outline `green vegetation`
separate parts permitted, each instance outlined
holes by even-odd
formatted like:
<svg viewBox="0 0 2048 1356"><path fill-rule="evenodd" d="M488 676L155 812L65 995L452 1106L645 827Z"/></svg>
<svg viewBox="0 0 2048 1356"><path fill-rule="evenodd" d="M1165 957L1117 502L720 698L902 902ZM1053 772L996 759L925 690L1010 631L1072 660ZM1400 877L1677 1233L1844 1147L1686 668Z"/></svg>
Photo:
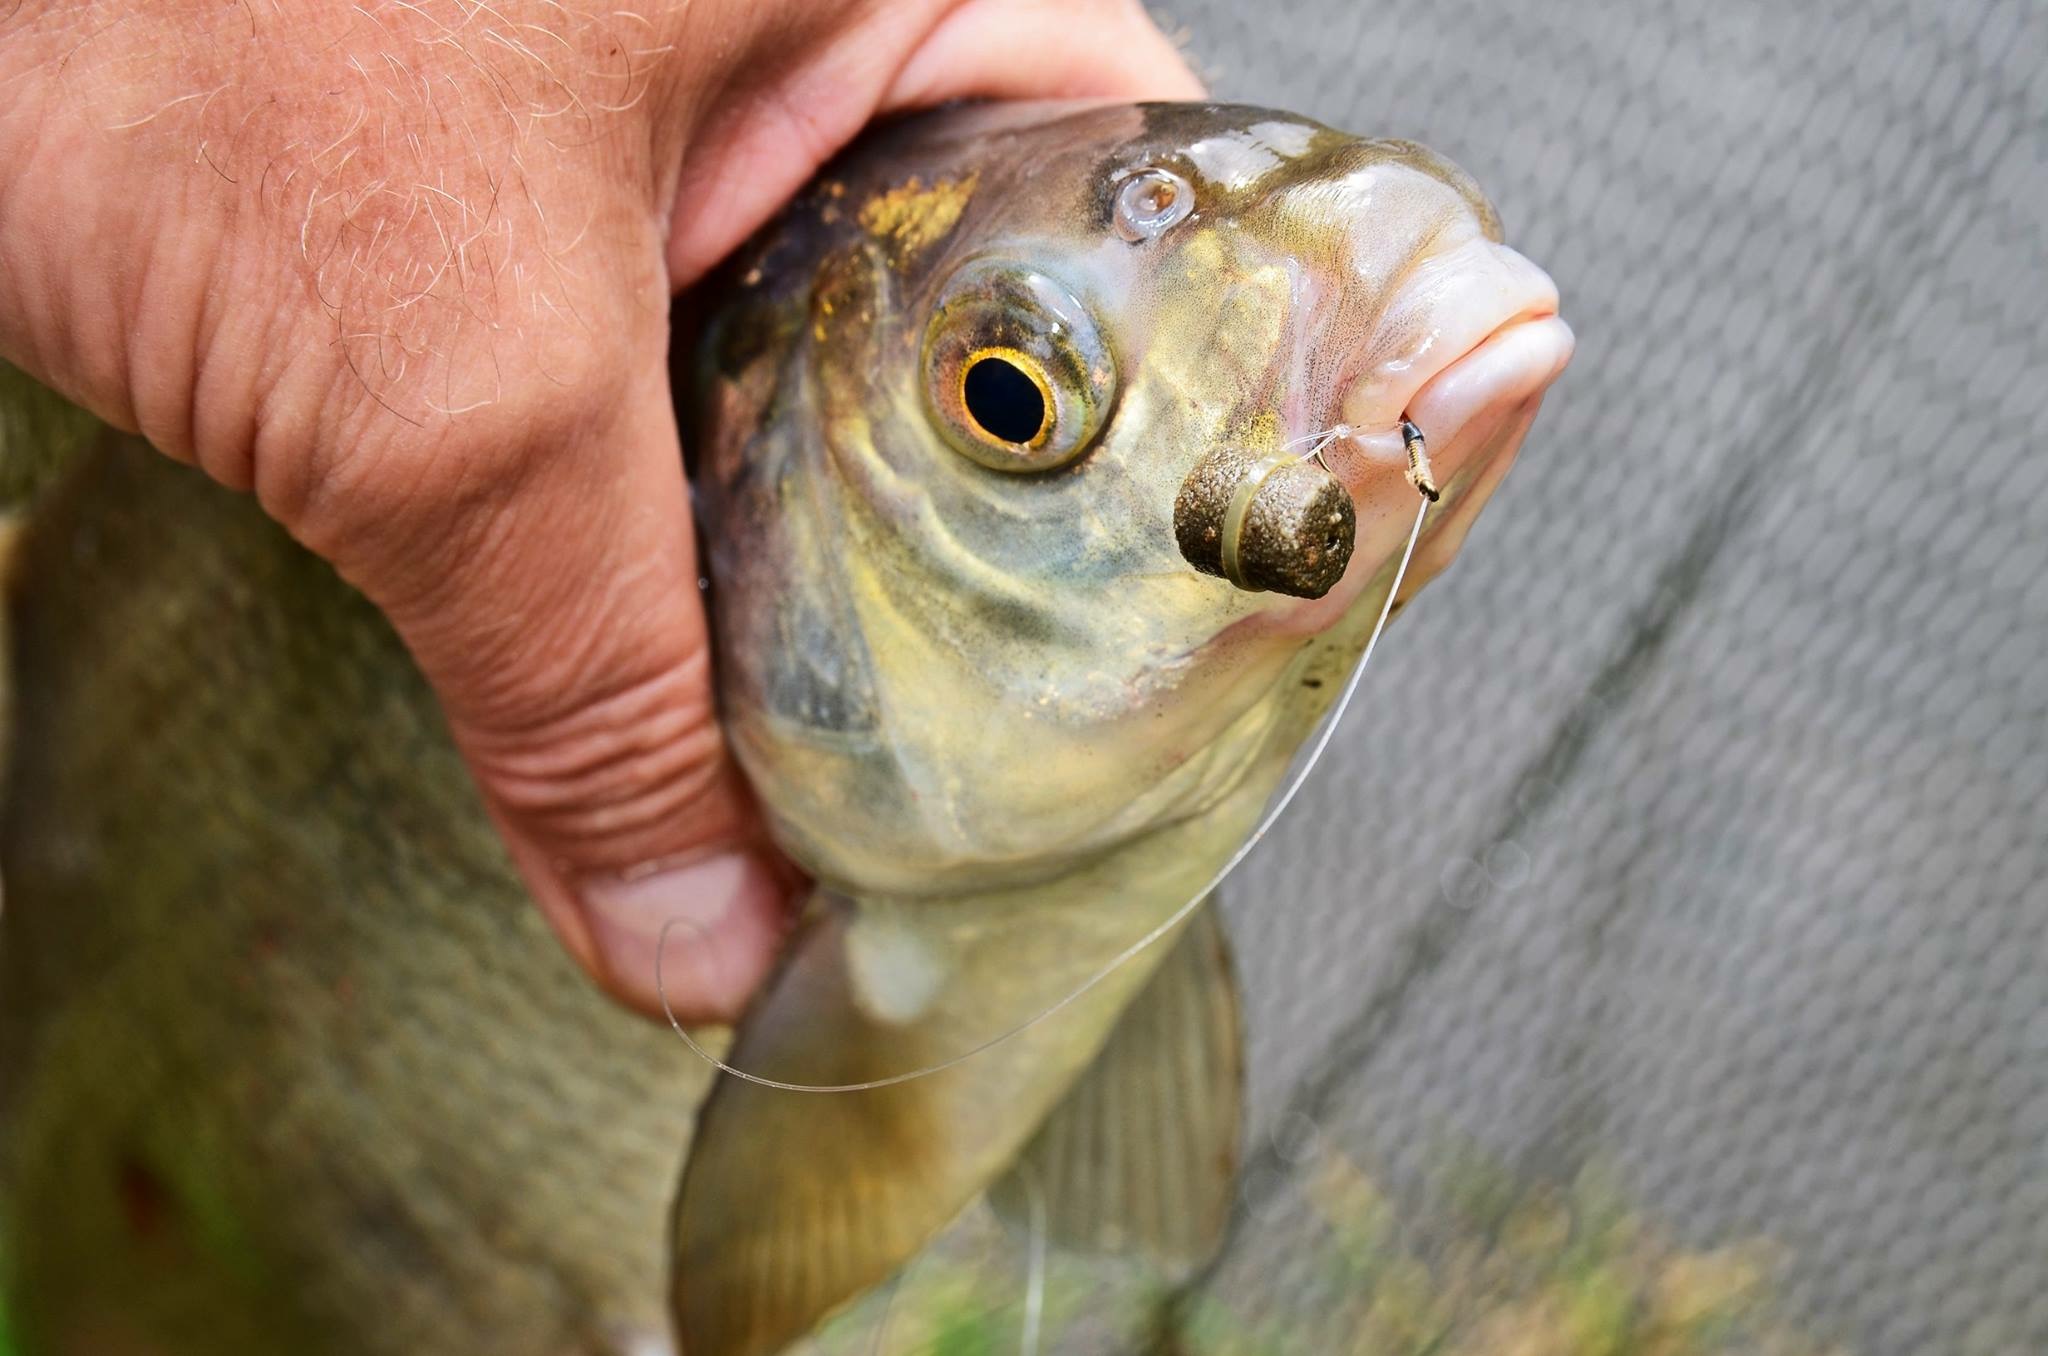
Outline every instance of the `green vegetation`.
<svg viewBox="0 0 2048 1356"><path fill-rule="evenodd" d="M1242 1242L1212 1291L1177 1302L1179 1336L1169 1356L1841 1356L1840 1350L1799 1331L1778 1316L1770 1281L1784 1259L1766 1240L1741 1240L1698 1250L1680 1246L1630 1205L1617 1184L1596 1170L1568 1183L1525 1182L1480 1155L1466 1155L1434 1174L1416 1204L1396 1201L1350 1159L1325 1151L1303 1169L1300 1213L1272 1225L1290 1256L1267 1277ZM907 1272L892 1295L876 1295L830 1324L808 1349L820 1356L997 1356L1020 1351L1024 1280L1022 1242L986 1218L971 1215ZM1162 1282L1129 1263L1055 1253L1048 1271L1041 1350L1144 1350L1169 1297Z"/></svg>
<svg viewBox="0 0 2048 1356"><path fill-rule="evenodd" d="M1311 1351L1350 1356L1834 1356L1836 1351L1781 1323L1772 1310L1769 1279L1781 1260L1775 1247L1756 1239L1692 1252L1677 1246L1626 1205L1620 1191L1598 1171L1565 1186L1518 1183L1496 1164L1471 1157L1446 1174L1439 1188L1447 1219L1420 1226L1405 1222L1377 1184L1345 1157L1326 1154L1312 1167L1304 1191L1327 1232L1337 1311L1314 1319L1314 1332L1255 1329L1210 1300L1196 1304L1187 1350L1200 1356L1286 1356Z"/></svg>

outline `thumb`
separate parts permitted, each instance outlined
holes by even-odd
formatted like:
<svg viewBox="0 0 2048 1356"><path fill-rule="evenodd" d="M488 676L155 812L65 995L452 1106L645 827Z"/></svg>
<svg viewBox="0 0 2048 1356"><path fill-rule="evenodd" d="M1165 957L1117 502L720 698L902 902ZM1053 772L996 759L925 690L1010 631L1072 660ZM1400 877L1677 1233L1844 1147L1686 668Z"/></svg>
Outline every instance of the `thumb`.
<svg viewBox="0 0 2048 1356"><path fill-rule="evenodd" d="M636 334L568 382L536 384L543 396L461 415L396 477L376 458L331 496L354 524L320 548L385 609L438 692L455 737L528 884L567 949L617 998L658 1015L655 951L672 925L663 989L679 1019L731 1018L774 961L797 876L774 852L718 728L687 490L659 334ZM411 486L402 503L364 509L393 481Z"/></svg>

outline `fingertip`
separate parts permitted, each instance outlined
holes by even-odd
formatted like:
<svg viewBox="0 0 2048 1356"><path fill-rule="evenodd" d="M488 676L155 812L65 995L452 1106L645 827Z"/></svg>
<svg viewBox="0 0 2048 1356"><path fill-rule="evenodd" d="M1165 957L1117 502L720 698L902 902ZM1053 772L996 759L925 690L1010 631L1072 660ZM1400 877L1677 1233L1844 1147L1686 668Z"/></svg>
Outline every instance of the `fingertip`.
<svg viewBox="0 0 2048 1356"><path fill-rule="evenodd" d="M967 0L930 35L898 75L882 107L889 109L928 106L959 98L1035 99L1096 98L1139 100L1191 100L1205 97L1205 89L1180 47L1160 29L1141 4L1018 4L1011 0Z"/></svg>
<svg viewBox="0 0 2048 1356"><path fill-rule="evenodd" d="M792 923L800 878L782 859L760 849L737 849L651 870L586 879L579 890L578 920L590 939L590 966L600 983L627 1005L657 1019L670 1015L684 1024L734 1021L771 970Z"/></svg>

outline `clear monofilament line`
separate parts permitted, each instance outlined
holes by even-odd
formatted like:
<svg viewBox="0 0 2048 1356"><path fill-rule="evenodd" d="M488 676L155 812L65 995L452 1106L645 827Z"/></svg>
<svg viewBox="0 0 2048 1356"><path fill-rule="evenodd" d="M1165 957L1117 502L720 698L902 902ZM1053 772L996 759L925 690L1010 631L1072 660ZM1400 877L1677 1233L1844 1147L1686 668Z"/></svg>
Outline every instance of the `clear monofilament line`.
<svg viewBox="0 0 2048 1356"><path fill-rule="evenodd" d="M1330 470L1322 455L1330 445L1341 438L1353 437L1358 432L1346 424L1340 423L1325 429L1298 436L1281 445L1280 451L1285 452L1305 444L1310 444L1307 451L1300 453L1296 459L1299 462L1315 461L1326 470Z"/></svg>
<svg viewBox="0 0 2048 1356"><path fill-rule="evenodd" d="M905 1281L909 1268L907 1267L889 1282L889 1288L877 1324L869 1356L884 1356L883 1345L888 1334L897 1300Z"/></svg>
<svg viewBox="0 0 2048 1356"><path fill-rule="evenodd" d="M1020 1163L1020 1178L1028 1194L1030 1209L1030 1231L1026 1290L1020 1337L1020 1356L1039 1356L1046 1283L1047 1220L1044 1193L1035 1170L1027 1163Z"/></svg>
<svg viewBox="0 0 2048 1356"><path fill-rule="evenodd" d="M898 1085L950 1069L1033 1028L1072 1005L1122 967L1180 926L1225 880L1269 832L1319 762L1356 691L1388 621L1432 504L1419 498L1417 512L1374 628L1338 699L1322 723L1304 764L1235 852L1191 898L1058 1001L1027 1020L944 1061L884 1078L845 1084L799 1084L756 1075L729 1064L700 1045L676 1017L668 999L663 978L663 956L671 929L685 920L669 919L658 934L655 958L655 986L669 1024L691 1051L724 1073L761 1087L796 1093L853 1093Z"/></svg>

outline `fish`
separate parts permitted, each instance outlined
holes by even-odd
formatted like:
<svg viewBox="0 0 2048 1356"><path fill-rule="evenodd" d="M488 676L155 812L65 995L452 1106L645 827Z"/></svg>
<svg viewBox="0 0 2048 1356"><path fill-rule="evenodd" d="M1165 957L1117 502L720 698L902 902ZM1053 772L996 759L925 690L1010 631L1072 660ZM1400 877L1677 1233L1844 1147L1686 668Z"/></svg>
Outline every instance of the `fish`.
<svg viewBox="0 0 2048 1356"><path fill-rule="evenodd" d="M725 728L780 842L817 884L783 963L737 1028L727 1066L701 1111L674 1208L673 1305L684 1352L768 1356L897 1271L976 1198L1027 1200L1004 1176L1026 1166L1050 1236L1062 1246L1136 1251L1182 1277L1214 1253L1229 1213L1242 1072L1228 951L1205 899L1353 668L1387 602L1422 492L1435 497L1398 604L1445 567L1506 468L1573 343L1550 278L1503 242L1498 216L1466 173L1414 142L1357 138L1276 110L1227 104L1011 105L952 111L883 130L802 198L736 263L736 294L706 325L697 390L699 473ZM1438 485L1410 468L1404 427L1422 430Z"/></svg>
<svg viewBox="0 0 2048 1356"><path fill-rule="evenodd" d="M1040 1220L1059 1248L1140 1257L1181 1278L1211 1252L1226 1220L1242 1072L1228 947L1209 905L1176 920L1255 822L1389 601L1397 606L1451 561L1571 348L1551 284L1501 241L1498 219L1466 175L1411 143L1349 138L1288 114L1222 104L955 107L876 130L854 146L731 266L707 318L686 413L711 579L723 721L784 846L818 883L786 960L734 1032L695 1034L732 1069L800 1085L908 1079L858 1093L791 1093L720 1071L594 991L537 920L416 669L376 610L241 497L12 381L0 381L0 496L45 445L69 452L6 531L8 788L0 823L0 1349L42 1353L745 1353L783 1350L908 1262L965 1209ZM1399 598L1386 597L1416 507L1398 421L1423 430L1442 500L1429 511ZM1163 922L1168 933L1120 966L1113 960ZM1345 428L1311 460L1300 438ZM690 963L679 931L663 963Z"/></svg>
<svg viewBox="0 0 2048 1356"><path fill-rule="evenodd" d="M665 1030L619 1008L588 983L539 920L412 661L377 611L248 500L0 373L0 465L63 460L14 524L7 554L9 717L0 849L0 1352L8 1356L401 1356L488 1351L497 1356L643 1356L670 1350L663 1232L683 1145L710 1073Z"/></svg>

